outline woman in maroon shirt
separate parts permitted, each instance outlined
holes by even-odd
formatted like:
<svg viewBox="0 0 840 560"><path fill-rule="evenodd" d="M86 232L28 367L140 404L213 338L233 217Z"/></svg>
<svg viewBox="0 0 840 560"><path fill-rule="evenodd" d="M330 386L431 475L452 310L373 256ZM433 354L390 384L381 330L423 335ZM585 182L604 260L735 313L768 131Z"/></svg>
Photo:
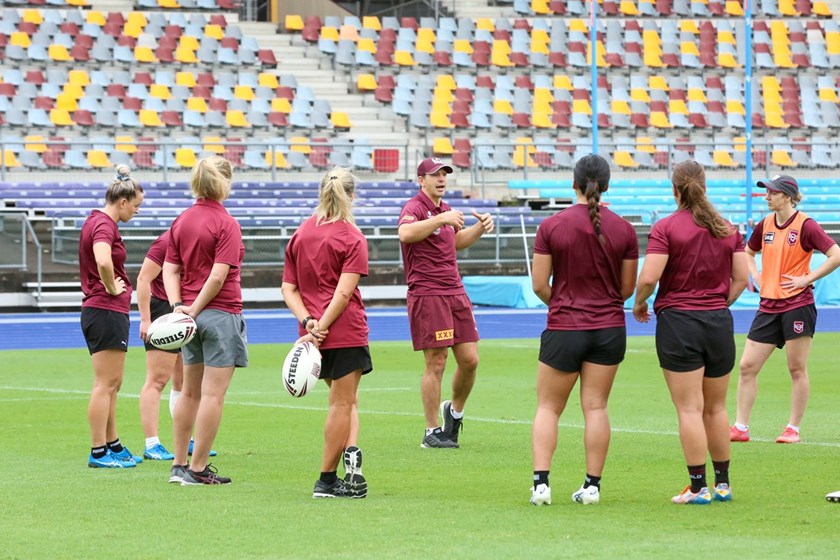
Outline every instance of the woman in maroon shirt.
<svg viewBox="0 0 840 560"><path fill-rule="evenodd" d="M93 210L82 227L79 244L79 256L81 287L84 294L81 315L81 326L91 355L95 379L88 407L88 413L92 442L88 465L94 468L120 468L133 467L142 461L142 457L132 455L121 443L117 434L116 421L117 394L122 384L128 343L131 285L125 270L126 250L117 226L118 222L128 222L138 211L144 199L143 190L139 183L130 177L130 169L122 164L117 169L117 176L105 193L105 207L101 210Z"/></svg>
<svg viewBox="0 0 840 560"><path fill-rule="evenodd" d="M671 502L679 504L709 504L711 500L728 501L732 498L728 476L730 452L726 397L730 374L735 362L735 349L733 319L728 308L738 297L748 283L748 267L742 235L732 225L721 217L706 197L705 171L700 164L690 160L676 166L671 177L678 208L673 214L655 223L651 231L644 264L639 277L633 312L639 322L649 322L648 300L658 281L659 287L654 304L656 316L656 348L661 367L678 415L680 439L691 482ZM710 494L706 479L706 454L711 456L715 472L715 487Z"/></svg>
<svg viewBox="0 0 840 560"><path fill-rule="evenodd" d="M575 165L573 185L577 204L543 221L538 230L534 250L532 281L534 291L549 307L546 331L542 332L537 376L537 408L532 432L534 476L531 504L551 504L549 474L552 458L557 445L558 423L572 389L580 377L580 397L585 421L584 438L586 461L586 475L582 487L572 495L572 501L583 504L596 504L600 498L600 482L609 446L610 432L607 403L614 379L626 350L626 330L623 302L632 295L636 280L638 248L637 234L629 223L600 204L600 196L609 188L610 168L605 159L597 155L587 155Z"/></svg>
<svg viewBox="0 0 840 560"><path fill-rule="evenodd" d="M362 451L357 447L359 424L357 406L357 390L362 376L373 370L368 344L367 318L358 285L360 278L368 275L368 251L366 239L355 224L352 209L355 192L356 178L346 169L336 168L327 172L321 183L318 206L314 215L307 219L293 235L286 248L282 288L284 301L300 322L298 342L308 340L318 344L322 355L321 375L329 387L329 408L324 431L324 446L320 479L314 485L313 498L364 498L367 493L367 484L361 470ZM345 475L344 480L337 478L337 468L343 452Z"/></svg>

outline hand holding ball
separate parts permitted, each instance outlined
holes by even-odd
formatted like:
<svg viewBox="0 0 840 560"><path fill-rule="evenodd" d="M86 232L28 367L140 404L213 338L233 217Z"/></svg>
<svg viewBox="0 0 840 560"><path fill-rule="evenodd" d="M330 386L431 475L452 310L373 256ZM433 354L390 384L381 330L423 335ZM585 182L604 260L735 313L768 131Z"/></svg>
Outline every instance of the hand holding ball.
<svg viewBox="0 0 840 560"><path fill-rule="evenodd" d="M302 397L314 388L320 378L321 360L321 355L315 344L311 342L303 342L293 346L286 356L282 369L283 384L288 392L294 397Z"/></svg>
<svg viewBox="0 0 840 560"><path fill-rule="evenodd" d="M148 337L149 343L161 350L173 350L178 349L190 342L195 335L197 330L196 324L192 317L182 313L170 313L160 317L151 323L148 332Z"/></svg>

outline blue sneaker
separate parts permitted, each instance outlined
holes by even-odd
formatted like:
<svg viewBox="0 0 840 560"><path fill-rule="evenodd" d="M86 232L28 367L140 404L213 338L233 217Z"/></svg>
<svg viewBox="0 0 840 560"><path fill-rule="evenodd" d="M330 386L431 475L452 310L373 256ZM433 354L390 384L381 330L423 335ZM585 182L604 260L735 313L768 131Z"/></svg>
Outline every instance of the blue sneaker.
<svg viewBox="0 0 840 560"><path fill-rule="evenodd" d="M123 449L119 453L109 450L114 456L123 461L132 461L137 464L142 463L144 457L134 455L129 451L127 447L123 446Z"/></svg>
<svg viewBox="0 0 840 560"><path fill-rule="evenodd" d="M147 448L144 450L143 457L150 460L174 460L174 455L167 450L162 444L159 443L151 448Z"/></svg>
<svg viewBox="0 0 840 560"><path fill-rule="evenodd" d="M194 441L192 438L189 443L188 451L188 455L191 456L193 455ZM211 450L208 455L209 457L213 457L217 456L217 452L215 450Z"/></svg>
<svg viewBox="0 0 840 560"><path fill-rule="evenodd" d="M725 483L718 483L714 488L712 492L712 497L714 501L728 502L732 500L732 492L729 484Z"/></svg>
<svg viewBox="0 0 840 560"><path fill-rule="evenodd" d="M124 461L119 458L111 451L107 449L105 456L96 459L91 453L88 460L88 466L91 468L128 468L135 467L136 463L133 461Z"/></svg>
<svg viewBox="0 0 840 560"><path fill-rule="evenodd" d="M712 500L712 497L709 491L708 487L703 487L697 493L691 492L691 486L689 485L683 489L681 493L672 498L672 503L679 504L706 505L710 504Z"/></svg>

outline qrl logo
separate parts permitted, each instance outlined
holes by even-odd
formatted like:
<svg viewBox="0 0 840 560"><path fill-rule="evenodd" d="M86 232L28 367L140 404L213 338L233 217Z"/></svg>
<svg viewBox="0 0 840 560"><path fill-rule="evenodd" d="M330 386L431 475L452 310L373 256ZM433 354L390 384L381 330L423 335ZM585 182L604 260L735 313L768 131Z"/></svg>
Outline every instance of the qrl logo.
<svg viewBox="0 0 840 560"><path fill-rule="evenodd" d="M794 246L796 244L798 237L798 231L796 230L791 230L788 234L787 238L787 242L790 246Z"/></svg>
<svg viewBox="0 0 840 560"><path fill-rule="evenodd" d="M802 321L794 321L793 325L793 329L796 334L800 334L804 332L804 322Z"/></svg>

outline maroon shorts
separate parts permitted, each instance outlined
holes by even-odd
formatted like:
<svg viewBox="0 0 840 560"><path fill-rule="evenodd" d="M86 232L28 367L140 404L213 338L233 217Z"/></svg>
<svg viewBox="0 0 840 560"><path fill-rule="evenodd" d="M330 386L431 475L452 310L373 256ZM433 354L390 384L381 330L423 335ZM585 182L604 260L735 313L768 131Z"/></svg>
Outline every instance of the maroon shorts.
<svg viewBox="0 0 840 560"><path fill-rule="evenodd" d="M461 343L476 342L480 339L472 310L472 305L466 294L452 295L438 295L416 296L409 294L407 298L407 308L414 351L433 348L448 347Z"/></svg>

